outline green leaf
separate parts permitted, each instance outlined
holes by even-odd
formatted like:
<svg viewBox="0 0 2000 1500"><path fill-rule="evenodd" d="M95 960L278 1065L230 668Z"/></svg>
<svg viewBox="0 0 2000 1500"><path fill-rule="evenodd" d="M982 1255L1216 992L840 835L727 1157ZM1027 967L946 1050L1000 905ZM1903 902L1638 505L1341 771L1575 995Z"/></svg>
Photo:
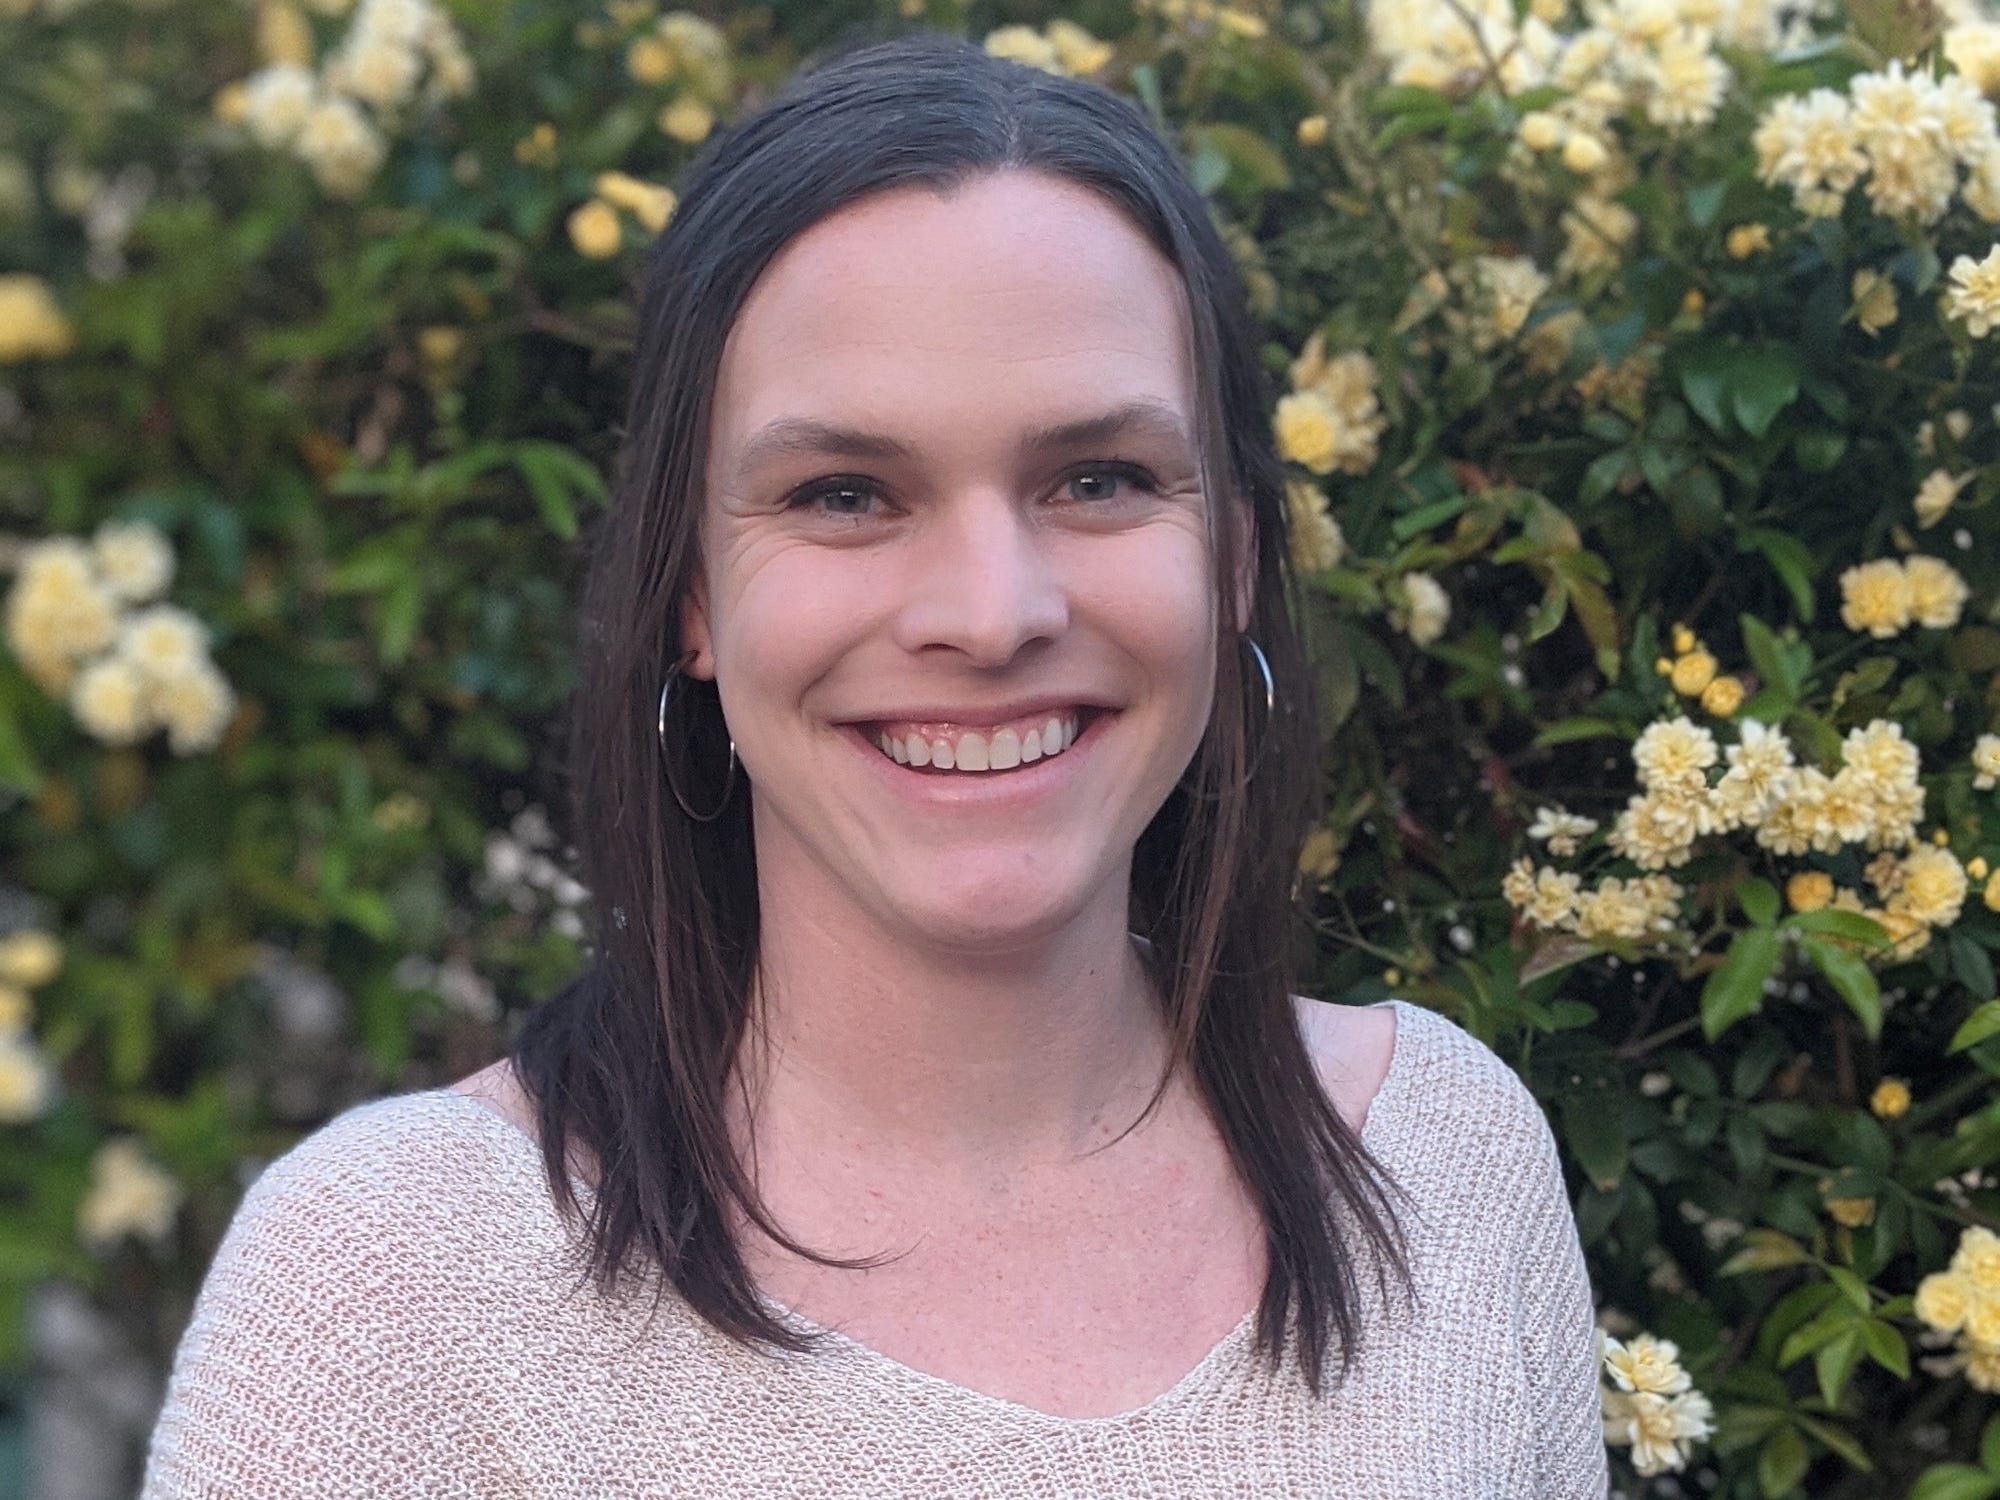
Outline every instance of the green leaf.
<svg viewBox="0 0 2000 1500"><path fill-rule="evenodd" d="M1809 1458L1803 1441L1795 1427L1785 1426L1777 1429L1765 1443L1759 1454L1757 1470L1759 1487L1766 1500L1777 1500L1791 1491L1801 1482L1808 1468Z"/></svg>
<svg viewBox="0 0 2000 1500"><path fill-rule="evenodd" d="M1730 372L1731 410L1750 436L1762 438L1780 413L1798 397L1800 376L1797 353L1787 344L1766 343L1745 348L1737 355Z"/></svg>
<svg viewBox="0 0 2000 1500"><path fill-rule="evenodd" d="M1617 1096L1605 1089L1591 1089L1565 1096L1561 1106L1566 1141L1576 1159L1600 1191L1611 1191L1624 1174L1628 1156L1628 1141L1621 1104Z"/></svg>
<svg viewBox="0 0 2000 1500"><path fill-rule="evenodd" d="M1695 228L1706 229L1714 222L1728 190L1728 181L1722 180L1688 188L1682 197L1689 221Z"/></svg>
<svg viewBox="0 0 2000 1500"><path fill-rule="evenodd" d="M1191 133L1204 149L1214 151L1250 185L1266 191L1286 189L1291 183L1291 174L1282 154L1264 134L1234 123L1218 122L1194 126Z"/></svg>
<svg viewBox="0 0 2000 1500"><path fill-rule="evenodd" d="M1585 716L1579 716L1562 720L1547 726L1537 734L1534 744L1540 748L1590 739L1621 736L1620 726L1608 720Z"/></svg>
<svg viewBox="0 0 2000 1500"><path fill-rule="evenodd" d="M1708 342L1693 346L1682 360L1679 374L1682 393L1689 404L1716 433L1727 436L1731 431L1728 409L1727 365L1729 356L1725 345Z"/></svg>
<svg viewBox="0 0 2000 1500"><path fill-rule="evenodd" d="M2000 998L1983 1002L1957 1029L1947 1047L1947 1054L1955 1054L2000 1033Z"/></svg>
<svg viewBox="0 0 2000 1500"><path fill-rule="evenodd" d="M1837 1427L1801 1413L1796 1415L1800 1428L1837 1454L1852 1467L1861 1472L1874 1472L1874 1465L1857 1439L1852 1435Z"/></svg>
<svg viewBox="0 0 2000 1500"><path fill-rule="evenodd" d="M1866 1284L1852 1270L1839 1266L1832 1266L1828 1268L1829 1278L1844 1298L1859 1311L1865 1313L1870 1310L1872 1299Z"/></svg>
<svg viewBox="0 0 2000 1500"><path fill-rule="evenodd" d="M1989 1500L2000 1492L2000 1477L1969 1465L1952 1463L1932 1467L1919 1477L1910 1492L1910 1500Z"/></svg>
<svg viewBox="0 0 2000 1500"><path fill-rule="evenodd" d="M1816 604L1815 591L1816 562L1809 548L1788 534L1764 528L1757 528L1745 532L1739 543L1740 548L1760 553L1786 588L1801 622L1810 623L1814 617Z"/></svg>
<svg viewBox="0 0 2000 1500"><path fill-rule="evenodd" d="M1871 1318L1862 1325L1863 1336L1869 1356L1880 1366L1902 1380L1908 1380L1910 1373L1908 1349L1903 1334L1893 1325L1879 1318Z"/></svg>
<svg viewBox="0 0 2000 1500"><path fill-rule="evenodd" d="M1976 939L1955 931L1948 937L1947 950L1953 973L1974 999L1982 1001L1995 997L1995 973L1990 956Z"/></svg>
<svg viewBox="0 0 2000 1500"><path fill-rule="evenodd" d="M1725 1030L1761 1007L1762 987L1775 971L1782 948L1777 930L1757 927L1738 934L1722 964L1711 974L1703 990L1700 1006L1704 1035L1712 1042Z"/></svg>
<svg viewBox="0 0 2000 1500"><path fill-rule="evenodd" d="M1746 1231L1742 1237L1743 1247L1734 1253L1718 1270L1717 1275L1727 1276L1781 1269L1810 1262L1811 1257L1796 1239L1775 1230L1759 1228Z"/></svg>
<svg viewBox="0 0 2000 1500"><path fill-rule="evenodd" d="M11 705L0 700L0 785L10 789L24 797L34 797L40 789L41 774L25 737L21 732Z"/></svg>
<svg viewBox="0 0 2000 1500"><path fill-rule="evenodd" d="M1738 618L1746 652L1766 685L1778 688L1790 699L1796 700L1803 685L1802 681L1794 676L1792 659L1775 633L1761 621L1746 613Z"/></svg>
<svg viewBox="0 0 2000 1500"><path fill-rule="evenodd" d="M2000 1414L1989 1419L1981 1434L1979 1453L1981 1466L1990 1471L2000 1475Z"/></svg>
<svg viewBox="0 0 2000 1500"><path fill-rule="evenodd" d="M1809 473L1828 473L1836 467L1845 451L1848 439L1845 433L1835 429L1810 428L1797 432L1793 439L1794 452L1802 470Z"/></svg>
<svg viewBox="0 0 2000 1500"><path fill-rule="evenodd" d="M1397 519L1391 527L1392 536L1399 542L1405 542L1453 518L1464 511L1472 502L1472 495L1463 493L1426 505Z"/></svg>
<svg viewBox="0 0 2000 1500"><path fill-rule="evenodd" d="M1863 1355L1862 1331L1859 1325L1850 1327L1838 1337L1820 1347L1815 1356L1815 1369L1821 1393L1829 1407L1838 1407L1841 1394L1853 1368Z"/></svg>
<svg viewBox="0 0 2000 1500"><path fill-rule="evenodd" d="M1890 944L1887 933L1875 919L1862 914L1829 908L1811 912L1796 912L1786 916L1779 927L1784 930L1846 938L1873 947L1887 948Z"/></svg>
<svg viewBox="0 0 2000 1500"><path fill-rule="evenodd" d="M1756 925L1768 927L1775 923L1780 907L1780 895L1771 883L1760 878L1753 877L1742 881L1736 887L1737 899L1746 916Z"/></svg>
<svg viewBox="0 0 2000 1500"><path fill-rule="evenodd" d="M1799 945L1860 1021L1871 1041L1880 1035L1882 1012L1879 984L1874 973L1864 961L1851 952L1819 937L1801 933L1798 939Z"/></svg>

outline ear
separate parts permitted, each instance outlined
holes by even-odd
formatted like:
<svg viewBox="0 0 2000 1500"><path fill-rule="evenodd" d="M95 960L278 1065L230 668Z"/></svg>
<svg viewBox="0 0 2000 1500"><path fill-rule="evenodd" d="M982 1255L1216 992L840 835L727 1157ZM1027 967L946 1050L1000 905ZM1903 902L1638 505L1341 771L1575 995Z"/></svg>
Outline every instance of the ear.
<svg viewBox="0 0 2000 1500"><path fill-rule="evenodd" d="M681 604L679 627L680 662L685 676L711 681L715 675L713 646L709 623L706 577L698 573L691 582Z"/></svg>

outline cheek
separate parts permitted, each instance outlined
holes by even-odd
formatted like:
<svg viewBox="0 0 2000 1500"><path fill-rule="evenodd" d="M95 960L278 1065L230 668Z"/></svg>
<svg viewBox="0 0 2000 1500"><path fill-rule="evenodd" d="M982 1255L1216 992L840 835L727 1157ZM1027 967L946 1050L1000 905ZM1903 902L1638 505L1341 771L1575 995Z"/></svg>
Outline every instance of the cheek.
<svg viewBox="0 0 2000 1500"><path fill-rule="evenodd" d="M1116 639L1117 644L1140 664L1157 689L1196 698L1204 716L1212 681L1217 609L1206 539L1190 527L1172 526L1121 539L1122 545L1088 561L1078 574L1078 596L1085 613Z"/></svg>
<svg viewBox="0 0 2000 1500"><path fill-rule="evenodd" d="M876 626L880 592L853 562L803 545L746 550L720 569L711 628L714 632L719 680L725 711L733 720L769 716L791 708Z"/></svg>

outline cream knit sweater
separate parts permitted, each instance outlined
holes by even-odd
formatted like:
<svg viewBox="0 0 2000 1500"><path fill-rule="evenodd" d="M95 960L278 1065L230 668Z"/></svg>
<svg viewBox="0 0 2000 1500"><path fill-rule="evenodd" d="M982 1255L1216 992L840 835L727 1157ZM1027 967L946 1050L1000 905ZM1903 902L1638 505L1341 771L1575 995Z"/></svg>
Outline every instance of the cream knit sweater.
<svg viewBox="0 0 2000 1500"><path fill-rule="evenodd" d="M150 1451L141 1500L330 1500L334 1497L686 1497L707 1500L977 1497L1306 1497L1329 1500L1604 1500L1608 1490L1588 1279L1551 1132L1536 1101L1496 1055L1443 1017L1393 1000L1398 1026L1390 1069L1366 1117L1362 1139L1415 1199L1405 1214L1421 1310L1363 1280L1368 1336L1356 1367L1317 1404L1299 1379L1267 1379L1246 1319L1168 1392L1121 1416L1061 1419L915 1371L835 1333L817 1355L765 1355L730 1344L669 1298L648 1328L649 1298L607 1303L575 1285L573 1249L549 1199L536 1144L484 1104L446 1089L392 1097L348 1109L271 1165L250 1188L211 1267L178 1353Z"/></svg>

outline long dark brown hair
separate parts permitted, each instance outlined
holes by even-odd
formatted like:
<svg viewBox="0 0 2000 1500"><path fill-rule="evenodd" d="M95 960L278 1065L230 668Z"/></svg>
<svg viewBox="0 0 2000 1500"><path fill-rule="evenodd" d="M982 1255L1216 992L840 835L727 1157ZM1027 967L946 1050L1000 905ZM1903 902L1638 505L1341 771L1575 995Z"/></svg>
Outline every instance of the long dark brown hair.
<svg viewBox="0 0 2000 1500"><path fill-rule="evenodd" d="M1329 1103L1302 1038L1289 988L1300 927L1290 902L1294 856L1316 803L1317 741L1308 668L1291 618L1282 471L1270 443L1264 382L1238 272L1182 166L1136 108L1103 88L1001 61L958 39L922 34L851 50L799 75L764 109L713 140L689 169L678 209L653 252L642 289L635 366L611 505L593 539L568 750L571 832L595 915L595 963L526 1018L510 1057L534 1104L551 1193L565 1218L587 1224L588 1273L604 1292L647 1269L711 1326L746 1344L798 1349L811 1342L760 1296L730 1225L737 1212L791 1251L841 1266L790 1239L766 1212L726 1126L725 1101L749 1019L760 929L748 784L724 781L728 740L714 686L679 677L668 707L676 784L698 810L728 799L714 822L692 821L665 784L656 717L660 689L677 659L682 606L695 577L712 393L726 337L754 282L788 241L868 194L918 186L945 195L972 179L1009 169L1045 173L1093 190L1133 222L1180 273L1190 319L1198 427L1219 598L1216 695L1210 723L1190 766L1142 836L1135 854L1129 925L1146 940L1173 1047L1166 1077L1189 1070L1265 1223L1268 1270L1256 1321L1259 1349L1276 1368L1290 1333L1312 1390L1322 1391L1330 1344L1344 1373L1360 1341L1360 1263L1412 1285L1389 1180ZM1263 648L1275 686L1276 713L1234 627L1238 506L1252 518L1255 588L1248 634ZM579 1143L598 1171L588 1215L566 1172Z"/></svg>

